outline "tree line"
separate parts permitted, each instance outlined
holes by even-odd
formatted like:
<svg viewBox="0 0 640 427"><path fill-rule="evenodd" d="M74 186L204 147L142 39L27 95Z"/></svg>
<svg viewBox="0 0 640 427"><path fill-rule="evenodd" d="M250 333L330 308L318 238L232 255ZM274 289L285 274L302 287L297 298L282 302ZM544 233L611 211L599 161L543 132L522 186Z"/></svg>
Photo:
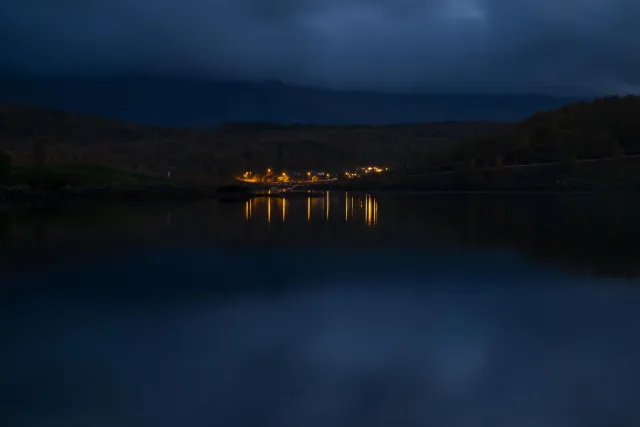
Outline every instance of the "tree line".
<svg viewBox="0 0 640 427"><path fill-rule="evenodd" d="M145 126L71 113L24 107L4 107L0 109L0 146L8 149L13 155L0 155L0 180L7 176L12 160L14 164L69 163L98 163L145 173L165 175L169 169L175 179L200 180L230 179L245 169L258 170L273 166L280 160L286 168L349 169L359 164L382 163L391 167L401 165L403 169L422 172L473 169L555 162L566 162L640 154L640 96L598 98L590 102L573 103L555 110L538 113L525 120L513 124L469 122L451 122L388 126L295 126L255 124L227 124L216 129L191 129Z"/></svg>
<svg viewBox="0 0 640 427"><path fill-rule="evenodd" d="M640 97L634 96L596 98L590 102L573 103L552 111L538 113L523 121L512 125L497 133L464 139L453 151L451 155L453 161L470 168L479 167L500 167L506 165L520 165L557 162L572 162L582 160L621 157L640 154Z"/></svg>

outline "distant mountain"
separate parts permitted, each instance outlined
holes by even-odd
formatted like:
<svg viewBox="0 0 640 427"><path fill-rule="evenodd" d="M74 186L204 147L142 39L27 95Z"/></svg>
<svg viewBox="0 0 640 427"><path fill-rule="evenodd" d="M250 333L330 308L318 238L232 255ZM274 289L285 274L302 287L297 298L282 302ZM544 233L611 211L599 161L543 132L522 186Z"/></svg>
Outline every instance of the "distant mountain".
<svg viewBox="0 0 640 427"><path fill-rule="evenodd" d="M360 91L338 91L287 86L278 82L249 83L245 82L225 82L164 77L135 76L95 79L80 79L62 78L40 79L0 74L0 103L23 104L72 111L140 123L170 126L210 126L225 122L257 122L311 124L367 124L371 125L450 121L488 121L499 122L519 120L538 111L553 109L574 100L540 95L474 95L394 94Z"/></svg>

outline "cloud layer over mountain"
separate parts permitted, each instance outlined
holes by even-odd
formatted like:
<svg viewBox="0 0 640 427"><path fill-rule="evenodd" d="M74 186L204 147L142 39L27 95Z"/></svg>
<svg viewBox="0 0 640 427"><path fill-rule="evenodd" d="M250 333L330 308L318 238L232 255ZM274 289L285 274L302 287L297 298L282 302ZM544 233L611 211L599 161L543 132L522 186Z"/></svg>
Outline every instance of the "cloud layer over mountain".
<svg viewBox="0 0 640 427"><path fill-rule="evenodd" d="M493 91L542 92L557 94L596 94L604 92L637 92L640 87L640 2L631 0L391 0L136 0L7 0L0 15L0 38L4 40L0 62L3 67L47 74L55 73L88 75L139 72L164 73L222 79L278 79L287 83L342 88L414 91L445 91L482 92Z"/></svg>

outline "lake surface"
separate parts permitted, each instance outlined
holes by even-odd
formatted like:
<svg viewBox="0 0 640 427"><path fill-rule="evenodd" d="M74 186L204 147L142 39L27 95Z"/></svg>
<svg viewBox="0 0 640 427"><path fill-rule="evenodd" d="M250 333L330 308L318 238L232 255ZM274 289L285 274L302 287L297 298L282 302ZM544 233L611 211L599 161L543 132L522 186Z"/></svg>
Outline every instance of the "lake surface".
<svg viewBox="0 0 640 427"><path fill-rule="evenodd" d="M335 192L316 199L258 199L245 203L200 202L192 205L70 205L44 211L12 209L0 213L0 426L121 426L125 427L240 426L399 426L541 426L640 426L640 202L631 200L585 196L527 196L367 195Z"/></svg>

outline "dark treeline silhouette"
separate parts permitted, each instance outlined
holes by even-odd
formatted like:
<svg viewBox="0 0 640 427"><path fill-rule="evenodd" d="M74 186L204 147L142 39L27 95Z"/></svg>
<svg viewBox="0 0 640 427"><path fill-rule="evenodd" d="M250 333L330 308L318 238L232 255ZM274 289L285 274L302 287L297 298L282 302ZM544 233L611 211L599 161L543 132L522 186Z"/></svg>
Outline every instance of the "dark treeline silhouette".
<svg viewBox="0 0 640 427"><path fill-rule="evenodd" d="M573 180L575 187L593 187L606 178L608 186L617 185L624 176L624 187L636 188L634 173L638 166L629 158L640 154L640 96L599 98L593 101L572 103L558 109L538 113L518 123L442 122L380 126L358 125L338 126L273 124L269 123L228 123L207 129L169 128L128 123L92 116L20 106L0 106L0 146L11 152L14 164L102 164L146 174L167 176L170 169L172 179L179 181L218 183L228 182L244 170L263 170L267 168L347 170L368 163L383 164L400 171L400 178L414 174L450 173L453 177L442 178L428 177L423 182L413 181L405 185L439 189L518 188L545 188ZM604 164L575 166L595 159L607 159ZM545 166L541 168L523 168L532 165ZM490 170L490 174L475 172Z"/></svg>
<svg viewBox="0 0 640 427"><path fill-rule="evenodd" d="M608 190L613 189L636 190L640 188L640 97L634 96L598 98L590 102L572 103L556 110L541 112L521 122L503 126L495 131L463 137L457 143L444 147L410 170L410 176L389 181L386 186L416 188L434 190L501 190Z"/></svg>
<svg viewBox="0 0 640 427"><path fill-rule="evenodd" d="M88 115L21 106L0 106L0 146L14 153L15 164L52 163L71 163L102 164L148 174L166 175L169 169L173 179L191 181L223 181L232 179L244 170L260 170L276 167L276 162L286 169L351 169L357 165L369 163L402 164L425 161L435 152L463 137L495 130L505 125L498 123L466 122L450 122L381 126L352 125L348 126L286 125L263 123L229 123L206 129L172 128L134 124Z"/></svg>
<svg viewBox="0 0 640 427"><path fill-rule="evenodd" d="M523 121L506 127L497 133L465 140L454 156L457 161L472 163L477 167L499 167L507 165L520 165L556 162L569 162L588 159L609 158L621 157L627 155L640 155L640 97L634 96L600 98L590 102L576 102L552 111L538 113Z"/></svg>

